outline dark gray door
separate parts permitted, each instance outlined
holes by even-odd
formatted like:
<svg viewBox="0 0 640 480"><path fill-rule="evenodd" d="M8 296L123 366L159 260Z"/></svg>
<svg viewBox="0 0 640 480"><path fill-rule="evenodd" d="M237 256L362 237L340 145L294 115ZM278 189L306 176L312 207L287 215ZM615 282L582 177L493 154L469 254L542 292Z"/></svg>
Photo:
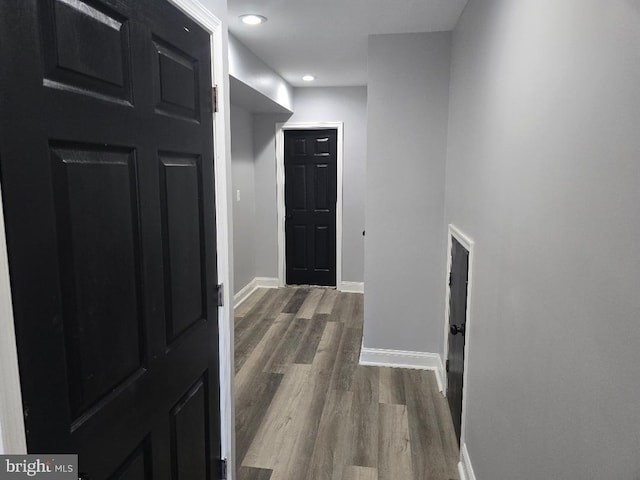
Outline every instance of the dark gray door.
<svg viewBox="0 0 640 480"><path fill-rule="evenodd" d="M468 279L469 252L452 236L451 269L449 283L450 287L448 352L447 363L447 397L458 442L460 442L463 392L464 354L466 323L467 295Z"/></svg>
<svg viewBox="0 0 640 480"><path fill-rule="evenodd" d="M212 129L210 35L165 0L2 0L0 8L0 166L28 450L34 453L79 453L80 470L91 479L217 479L220 450L216 260Z"/></svg>
<svg viewBox="0 0 640 480"><path fill-rule="evenodd" d="M336 286L336 211L337 189L337 130L285 130L285 159L286 249L286 284L304 284L330 286Z"/></svg>

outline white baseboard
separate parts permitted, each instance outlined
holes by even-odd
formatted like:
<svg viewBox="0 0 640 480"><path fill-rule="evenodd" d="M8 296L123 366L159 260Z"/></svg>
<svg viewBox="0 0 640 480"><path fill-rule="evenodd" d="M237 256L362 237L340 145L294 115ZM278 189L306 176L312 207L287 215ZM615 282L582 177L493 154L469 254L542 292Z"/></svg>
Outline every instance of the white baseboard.
<svg viewBox="0 0 640 480"><path fill-rule="evenodd" d="M238 306L248 298L257 288L256 284L256 280L255 278L250 282L238 292L234 296L234 307Z"/></svg>
<svg viewBox="0 0 640 480"><path fill-rule="evenodd" d="M236 307L246 300L257 288L279 288L279 282L278 278L264 277L256 277L244 287L240 291L234 295L234 306ZM364 282L343 282L340 283L339 291L349 293L364 293Z"/></svg>
<svg viewBox="0 0 640 480"><path fill-rule="evenodd" d="M476 480L476 478L470 459L466 443L463 443L460 452L460 462L458 463L458 467L459 475L461 480Z"/></svg>
<svg viewBox="0 0 640 480"><path fill-rule="evenodd" d="M279 282L278 278L266 277L257 277L253 280L256 282L256 287L259 288L279 288Z"/></svg>
<svg viewBox="0 0 640 480"><path fill-rule="evenodd" d="M338 290L342 292L355 293L364 293L364 282L356 282L342 281L339 286Z"/></svg>
<svg viewBox="0 0 640 480"><path fill-rule="evenodd" d="M417 369L430 370L435 372L439 390L443 391L444 368L440 355L436 353L405 351L368 348L363 347L361 351L360 360L360 365Z"/></svg>
<svg viewBox="0 0 640 480"><path fill-rule="evenodd" d="M234 307L238 306L248 298L256 289L261 288L278 288L278 283L279 283L277 278L261 277L256 277L244 287L240 291L234 295Z"/></svg>

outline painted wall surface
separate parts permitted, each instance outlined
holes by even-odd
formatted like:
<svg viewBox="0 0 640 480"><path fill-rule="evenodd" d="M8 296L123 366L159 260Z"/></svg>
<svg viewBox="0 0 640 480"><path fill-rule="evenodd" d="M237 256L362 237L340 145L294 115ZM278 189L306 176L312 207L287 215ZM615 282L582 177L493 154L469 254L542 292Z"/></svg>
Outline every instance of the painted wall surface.
<svg viewBox="0 0 640 480"><path fill-rule="evenodd" d="M232 166L232 202L233 220L234 274L234 293L236 293L253 280L256 276L255 249L255 237L257 236L255 218L255 191L254 168L253 135L253 114L232 104L231 109L231 144Z"/></svg>
<svg viewBox="0 0 640 480"><path fill-rule="evenodd" d="M278 74L266 64L236 38L232 35L229 35L229 74L286 109L291 110L293 105L293 88Z"/></svg>
<svg viewBox="0 0 640 480"><path fill-rule="evenodd" d="M443 333L446 233L444 221L444 196L451 34L447 33L379 35L369 36L368 133L368 148L366 200L365 281L366 286L364 340L364 347L439 353L443 351Z"/></svg>
<svg viewBox="0 0 640 480"><path fill-rule="evenodd" d="M344 123L344 156L343 215L343 281L362 282L364 278L363 265L364 195L366 147L366 121L367 91L365 87L323 88L306 87L294 89L294 115L290 115L254 114L254 148L256 160L255 180L256 184L256 223L260 234L256 246L256 276L278 278L277 251L277 219L275 133L276 123L285 122L340 121Z"/></svg>
<svg viewBox="0 0 640 480"><path fill-rule="evenodd" d="M254 114L255 187L256 203L256 227L258 234L255 239L256 259L256 273L257 277L278 278L278 253L277 220L276 175L275 142L275 129L276 123L287 121L290 115L280 114Z"/></svg>
<svg viewBox="0 0 640 480"><path fill-rule="evenodd" d="M477 479L562 480L639 479L640 473L640 250L638 240L640 233L640 2L633 0L473 0L468 5L454 33L445 220L456 225L476 241L469 345L467 443Z"/></svg>
<svg viewBox="0 0 640 480"><path fill-rule="evenodd" d="M228 13L227 4L227 0L198 0L202 5L220 20L226 27L227 23L227 11Z"/></svg>

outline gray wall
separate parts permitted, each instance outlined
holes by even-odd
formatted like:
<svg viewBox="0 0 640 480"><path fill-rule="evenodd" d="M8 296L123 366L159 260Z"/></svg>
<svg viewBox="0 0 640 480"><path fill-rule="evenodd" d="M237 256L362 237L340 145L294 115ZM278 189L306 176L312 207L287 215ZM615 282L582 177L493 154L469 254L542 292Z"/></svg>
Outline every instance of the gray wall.
<svg viewBox="0 0 640 480"><path fill-rule="evenodd" d="M234 281L234 293L236 293L256 277L255 245L256 229L254 162L253 139L253 115L249 112L232 104L231 109L232 203L233 221ZM237 190L240 190L240 201L237 200Z"/></svg>
<svg viewBox="0 0 640 480"><path fill-rule="evenodd" d="M275 132L275 123L288 121L289 115L266 114L255 114L254 119L254 140L256 195L256 223L258 234L255 240L256 256L256 273L258 277L278 278L277 205L276 190Z"/></svg>
<svg viewBox="0 0 640 480"><path fill-rule="evenodd" d="M294 89L294 112L293 116L255 114L254 130L256 163L256 213L258 229L261 233L256 246L256 263L257 275L263 277L277 277L277 217L276 188L275 123L284 122L340 121L344 123L344 182L343 193L344 197L343 214L343 281L363 282L364 277L363 266L364 260L362 230L364 230L364 188L366 164L366 123L367 91L365 87L321 88L308 87Z"/></svg>
<svg viewBox="0 0 640 480"><path fill-rule="evenodd" d="M447 33L376 35L369 37L368 132L368 148L366 202L365 280L366 285L364 347L441 353L443 349L444 281L446 236L444 224L444 196L451 34Z"/></svg>
<svg viewBox="0 0 640 480"><path fill-rule="evenodd" d="M454 223L474 239L477 247L471 312L468 396L468 448L478 479L563 480L639 479L640 473L640 250L638 240L640 233L640 2L633 0L471 0L454 34L445 221Z"/></svg>
<svg viewBox="0 0 640 480"><path fill-rule="evenodd" d="M268 109L263 111L269 111L269 103L273 103L272 108L277 107L291 111L293 103L293 88L277 73L230 33L228 46L229 64L229 75L243 84L246 88L241 90L242 95L235 98L236 105L242 106L246 102L246 109L250 106L258 106L260 102L250 97L264 97L272 102L262 100ZM232 82L232 88L236 85Z"/></svg>

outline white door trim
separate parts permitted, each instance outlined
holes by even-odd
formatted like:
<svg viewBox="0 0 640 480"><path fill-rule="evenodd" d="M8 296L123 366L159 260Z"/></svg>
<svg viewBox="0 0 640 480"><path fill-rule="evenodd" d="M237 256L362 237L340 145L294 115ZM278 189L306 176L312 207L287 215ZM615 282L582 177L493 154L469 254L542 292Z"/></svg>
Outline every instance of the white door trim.
<svg viewBox="0 0 640 480"><path fill-rule="evenodd" d="M448 359L449 312L450 293L449 276L451 272L452 238L454 238L464 247L469 251L467 296L464 357L463 387L462 392L461 431L460 446L465 444L467 401L466 391L467 387L469 358L470 328L470 311L473 280L474 248L475 242L454 225L449 224L448 229L447 265L446 286L445 316L444 335L444 344L445 360ZM446 371L444 376L445 392L448 390Z"/></svg>
<svg viewBox="0 0 640 480"><path fill-rule="evenodd" d="M222 448L222 456L228 458L230 463L228 472L230 480L234 479L235 443L233 388L232 310L230 250L229 234L230 230L229 199L229 144L227 94L227 82L224 68L226 55L223 48L223 23L197 0L169 0L211 34L213 83L218 85L220 102L219 111L214 119L214 126L216 190L217 264L219 281L228 286L224 290L224 306L219 309L220 388ZM16 349L7 257L3 211L0 207L0 391L9 393L0 397L0 452L26 453L26 438L24 430L22 402Z"/></svg>
<svg viewBox="0 0 640 480"><path fill-rule="evenodd" d="M221 457L228 459L228 479L235 479L235 409L233 393L234 370L233 347L233 292L231 274L232 268L231 263L230 234L231 202L229 196L231 191L230 164L230 134L228 127L228 77L225 73L225 59L227 55L223 47L223 37L224 29L221 21L197 0L168 0L211 34L212 81L218 88L218 112L214 114L214 153L217 253L218 282L223 283L223 305L218 312L219 334L221 449Z"/></svg>
<svg viewBox="0 0 640 480"><path fill-rule="evenodd" d="M337 130L337 189L336 212L336 288L340 289L342 284L342 233L343 201L343 122L314 122L292 123L276 123L276 167L277 201L278 243L278 273L279 283L281 287L286 285L286 253L285 220L286 211L285 204L285 194L284 190L285 182L284 155L284 130L293 130L332 129Z"/></svg>

